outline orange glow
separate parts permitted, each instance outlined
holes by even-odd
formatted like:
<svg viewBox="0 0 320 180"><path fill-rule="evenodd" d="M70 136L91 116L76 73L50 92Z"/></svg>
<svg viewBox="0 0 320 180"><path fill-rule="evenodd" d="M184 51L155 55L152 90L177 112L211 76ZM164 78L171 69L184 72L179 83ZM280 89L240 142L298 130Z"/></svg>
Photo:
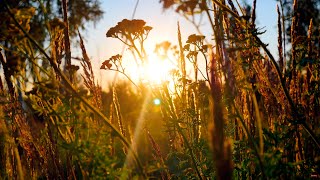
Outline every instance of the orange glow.
<svg viewBox="0 0 320 180"><path fill-rule="evenodd" d="M155 84L160 84L165 81L169 80L169 73L174 67L169 61L168 59L162 59L157 56L154 54L152 54L149 58L149 62L147 63L143 69L143 73L142 79L146 80L148 82Z"/></svg>
<svg viewBox="0 0 320 180"><path fill-rule="evenodd" d="M164 82L170 80L170 70L174 69L175 66L167 59L163 59L159 57L155 54L153 53L149 53L148 60L148 62L139 66L140 67L134 66L125 66L127 67L127 71L132 80L136 82L140 80L144 83L148 83L152 85L159 85Z"/></svg>

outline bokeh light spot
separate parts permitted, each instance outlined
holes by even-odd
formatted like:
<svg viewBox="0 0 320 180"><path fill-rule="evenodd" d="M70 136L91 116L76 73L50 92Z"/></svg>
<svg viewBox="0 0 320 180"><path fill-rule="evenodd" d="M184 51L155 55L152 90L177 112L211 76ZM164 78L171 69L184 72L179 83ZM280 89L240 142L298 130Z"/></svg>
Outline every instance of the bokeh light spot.
<svg viewBox="0 0 320 180"><path fill-rule="evenodd" d="M157 99L153 99L155 100L153 101L155 105L160 105L161 102L160 99L156 98Z"/></svg>

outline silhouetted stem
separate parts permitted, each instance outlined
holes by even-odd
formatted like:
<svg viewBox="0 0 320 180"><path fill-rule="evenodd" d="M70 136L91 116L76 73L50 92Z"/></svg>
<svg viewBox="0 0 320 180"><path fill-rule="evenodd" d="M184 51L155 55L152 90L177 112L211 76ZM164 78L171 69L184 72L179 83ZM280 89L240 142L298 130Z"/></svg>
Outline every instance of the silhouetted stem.
<svg viewBox="0 0 320 180"><path fill-rule="evenodd" d="M68 16L68 12L67 7L68 9L68 4L67 0L62 0L63 12L63 18L65 26L64 31L64 43L66 56L65 57L66 62L65 63L65 67L69 72L69 76L71 83L73 80L73 74L71 68L71 55L70 44L69 29Z"/></svg>

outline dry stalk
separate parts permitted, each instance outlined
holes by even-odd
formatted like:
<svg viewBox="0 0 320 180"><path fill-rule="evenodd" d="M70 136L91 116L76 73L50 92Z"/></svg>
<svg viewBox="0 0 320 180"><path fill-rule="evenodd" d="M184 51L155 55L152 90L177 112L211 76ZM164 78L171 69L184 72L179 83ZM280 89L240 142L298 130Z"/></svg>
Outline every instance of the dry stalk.
<svg viewBox="0 0 320 180"><path fill-rule="evenodd" d="M123 125L122 116L120 108L120 106L117 95L116 90L117 89L113 88L113 105L116 115L118 121L118 125L121 133L124 137L126 137L126 133Z"/></svg>
<svg viewBox="0 0 320 180"><path fill-rule="evenodd" d="M278 49L279 59L280 57L279 62L280 70L281 70L283 74L285 69L283 55L282 38L283 40L282 35L283 33L282 32L281 15L278 4L277 6L278 20Z"/></svg>
<svg viewBox="0 0 320 180"><path fill-rule="evenodd" d="M64 44L66 56L65 61L66 59L65 65L65 69L69 70L69 77L71 82L73 81L71 63L71 57L70 42L69 31L68 14L68 5L67 0L62 0L63 12L63 19L65 24L64 33Z"/></svg>
<svg viewBox="0 0 320 180"><path fill-rule="evenodd" d="M165 161L161 152L160 147L156 142L155 140L148 129L146 128L145 127L145 131L149 140L151 144L155 154L154 156L155 160L159 161L162 166L165 166ZM168 179L170 176L169 172L167 171L169 170L165 170L161 171L161 178L164 180L164 179Z"/></svg>
<svg viewBox="0 0 320 180"><path fill-rule="evenodd" d="M179 22L177 23L178 29L178 39L180 52L179 57L180 67L182 74L182 84L183 82L182 89L182 105L184 108L186 101L186 65L183 50L184 52L183 48L181 36L181 34Z"/></svg>
<svg viewBox="0 0 320 180"><path fill-rule="evenodd" d="M313 19L310 19L310 21L308 31L308 35L307 39L308 41L307 50L308 48L307 53L309 58L313 58L312 55L313 54L312 49L313 49L312 38L313 21ZM308 63L307 71L306 86L306 87L305 91L311 91L311 87L310 84L313 79L312 78L313 67L312 63Z"/></svg>
<svg viewBox="0 0 320 180"><path fill-rule="evenodd" d="M78 33L80 41L80 45L82 52L83 60L82 58L81 66L82 66L84 71L84 75L81 74L82 77L84 81L85 86L89 89L91 94L93 95L93 99L92 101L93 105L99 109L101 109L101 87L95 83L95 77L94 75L92 66L91 61L87 54L85 46L83 42L83 40L79 31L78 29Z"/></svg>
<svg viewBox="0 0 320 180"><path fill-rule="evenodd" d="M253 3L253 5L251 17L251 25L254 29L255 26L256 16L256 0L254 0Z"/></svg>
<svg viewBox="0 0 320 180"><path fill-rule="evenodd" d="M224 123L225 119L223 114L224 110L222 103L222 89L219 78L220 78L217 69L217 62L214 56L212 56L211 63L211 91L212 101L213 107L211 108L211 112L213 120L213 126L210 133L211 133L212 140L211 142L213 149L213 154L216 166L217 172L217 179L232 179L232 173L233 169L231 153L231 149L230 142L225 141L224 132Z"/></svg>

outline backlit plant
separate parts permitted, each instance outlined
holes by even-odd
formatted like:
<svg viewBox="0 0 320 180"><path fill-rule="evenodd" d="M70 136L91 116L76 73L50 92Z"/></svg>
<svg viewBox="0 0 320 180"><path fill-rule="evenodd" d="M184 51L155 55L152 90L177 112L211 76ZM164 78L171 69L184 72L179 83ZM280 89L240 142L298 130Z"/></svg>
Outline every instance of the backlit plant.
<svg viewBox="0 0 320 180"><path fill-rule="evenodd" d="M274 56L260 38L262 33L256 22L256 0L252 1L252 8L244 7L236 1L207 0L161 0L164 9L173 9L194 25L197 32L188 36L184 41L180 23L177 24L177 41L164 41L155 46L154 54L145 50L145 43L152 28L143 20L136 19L130 20L124 19L106 32L107 38L116 38L132 51L132 57L120 54L112 56L101 63L100 70L123 74L131 82L115 80L104 91L97 81L96 72L79 31L75 31L70 20L79 18L70 16L67 0L63 0L57 4L62 16L52 16L50 1L43 0L30 3L19 2L28 7L18 9L10 8L11 4L4 0L2 30L1 45L0 108L0 179L21 179L28 177L35 179L175 179L307 179L319 177L319 160L320 154L319 133L319 71L320 43L316 17L308 22L307 28L301 24L303 2L294 0L292 4L292 17L287 21L282 8L288 5L279 0L278 17L278 57ZM160 82L144 81L142 77L137 80L133 78L129 71L133 65L138 66L137 72L140 76L148 76L142 72L157 60L161 62L167 61L172 63L172 70L167 72L170 78ZM34 39L33 24L39 17L44 18L39 32L48 32L45 44L42 36ZM74 57L71 38L78 34L81 57ZM201 23L205 21L210 29L210 36L201 35ZM69 3L77 6L80 1L86 5L94 2L81 0ZM285 32L285 25L290 25L289 31ZM40 10L35 11L31 5L37 6ZM99 13L99 9L90 12ZM290 33L290 39L285 37Z"/></svg>

